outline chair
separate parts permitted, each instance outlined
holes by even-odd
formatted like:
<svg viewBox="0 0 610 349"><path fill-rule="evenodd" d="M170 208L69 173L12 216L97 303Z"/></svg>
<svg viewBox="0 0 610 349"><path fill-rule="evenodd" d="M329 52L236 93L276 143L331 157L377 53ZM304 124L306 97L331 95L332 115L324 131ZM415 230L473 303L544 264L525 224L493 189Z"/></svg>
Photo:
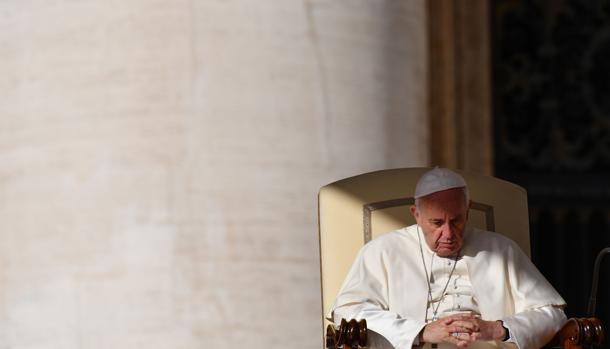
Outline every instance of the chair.
<svg viewBox="0 0 610 349"><path fill-rule="evenodd" d="M322 304L323 315L328 312L344 278L359 249L370 240L386 232L415 223L409 211L409 207L414 201L412 196L417 179L430 168L403 168L378 171L347 178L327 185L320 189L318 201ZM530 256L529 230L527 195L523 188L509 182L489 176L458 171L468 183L472 203L468 225L508 235ZM323 327L332 324L323 317Z"/></svg>

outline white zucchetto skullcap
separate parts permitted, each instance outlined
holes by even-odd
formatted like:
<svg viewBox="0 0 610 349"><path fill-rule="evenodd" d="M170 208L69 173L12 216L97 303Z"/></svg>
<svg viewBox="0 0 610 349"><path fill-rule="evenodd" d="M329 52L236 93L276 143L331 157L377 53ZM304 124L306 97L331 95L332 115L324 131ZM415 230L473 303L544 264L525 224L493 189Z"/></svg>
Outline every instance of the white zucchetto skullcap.
<svg viewBox="0 0 610 349"><path fill-rule="evenodd" d="M435 168L423 174L417 183L415 190L414 198L417 199L437 192L455 188L460 188L468 186L462 176L448 169L436 167Z"/></svg>

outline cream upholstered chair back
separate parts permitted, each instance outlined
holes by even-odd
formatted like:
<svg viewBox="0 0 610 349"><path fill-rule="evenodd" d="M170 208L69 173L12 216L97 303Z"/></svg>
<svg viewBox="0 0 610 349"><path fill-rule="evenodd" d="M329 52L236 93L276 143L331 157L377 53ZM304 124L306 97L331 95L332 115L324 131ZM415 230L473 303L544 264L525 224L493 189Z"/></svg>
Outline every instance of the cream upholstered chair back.
<svg viewBox="0 0 610 349"><path fill-rule="evenodd" d="M347 178L322 187L319 193L319 226L322 299L323 315L328 312L350 266L358 251L366 242L386 232L415 223L409 211L409 206L413 204L413 194L417 179L430 168L405 168L378 171ZM515 240L528 256L530 252L527 195L523 188L509 182L488 176L456 171L462 175L468 184L472 203L469 215L468 225L504 234Z"/></svg>

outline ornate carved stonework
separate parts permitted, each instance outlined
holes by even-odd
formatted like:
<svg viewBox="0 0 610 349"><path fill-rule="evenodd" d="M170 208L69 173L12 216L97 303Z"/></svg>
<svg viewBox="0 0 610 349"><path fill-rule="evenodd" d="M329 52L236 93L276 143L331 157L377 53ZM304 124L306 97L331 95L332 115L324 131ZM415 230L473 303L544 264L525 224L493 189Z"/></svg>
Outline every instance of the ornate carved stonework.
<svg viewBox="0 0 610 349"><path fill-rule="evenodd" d="M495 120L496 170L500 172L571 173L610 171L610 1L495 1L493 9L494 31L493 57Z"/></svg>

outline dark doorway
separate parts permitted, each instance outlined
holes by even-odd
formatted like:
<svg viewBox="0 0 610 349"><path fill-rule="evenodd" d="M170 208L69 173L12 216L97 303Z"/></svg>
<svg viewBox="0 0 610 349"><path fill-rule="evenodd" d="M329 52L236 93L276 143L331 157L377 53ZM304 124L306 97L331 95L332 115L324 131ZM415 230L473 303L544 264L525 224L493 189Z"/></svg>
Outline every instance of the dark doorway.
<svg viewBox="0 0 610 349"><path fill-rule="evenodd" d="M610 245L610 0L539 1L493 0L491 8L491 28L494 141L494 175L521 185L527 189L529 197L533 261L568 302L567 316L584 317L586 313L594 259L601 249ZM598 294L597 315L610 331L610 255L602 263ZM610 348L609 339L604 346Z"/></svg>

